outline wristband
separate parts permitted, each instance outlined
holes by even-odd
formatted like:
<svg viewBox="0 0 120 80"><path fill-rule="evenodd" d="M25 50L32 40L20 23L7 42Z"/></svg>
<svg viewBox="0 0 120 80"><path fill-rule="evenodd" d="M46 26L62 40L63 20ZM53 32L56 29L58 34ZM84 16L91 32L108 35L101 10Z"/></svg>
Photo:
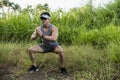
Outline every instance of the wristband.
<svg viewBox="0 0 120 80"><path fill-rule="evenodd" d="M44 38L44 34L42 34L41 38Z"/></svg>

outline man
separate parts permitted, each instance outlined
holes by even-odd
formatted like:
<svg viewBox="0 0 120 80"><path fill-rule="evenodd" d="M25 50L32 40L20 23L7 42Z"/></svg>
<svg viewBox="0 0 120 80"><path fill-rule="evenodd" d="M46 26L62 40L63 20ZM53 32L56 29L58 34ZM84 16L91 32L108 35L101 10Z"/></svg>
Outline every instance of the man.
<svg viewBox="0 0 120 80"><path fill-rule="evenodd" d="M58 44L57 40L58 36L58 28L51 24L50 21L50 14L48 12L43 12L40 16L41 21L42 19L42 25L36 28L31 36L31 40L33 40L38 36L42 39L42 43L38 45L32 46L34 47L29 48L29 50L28 50L30 58L32 62L32 65L29 69L30 72L37 71L38 71L38 67L35 61L35 53L42 53L53 52L59 54L60 61L60 65L61 69L60 69L62 74L66 74L67 72L64 66L64 56L62 47Z"/></svg>

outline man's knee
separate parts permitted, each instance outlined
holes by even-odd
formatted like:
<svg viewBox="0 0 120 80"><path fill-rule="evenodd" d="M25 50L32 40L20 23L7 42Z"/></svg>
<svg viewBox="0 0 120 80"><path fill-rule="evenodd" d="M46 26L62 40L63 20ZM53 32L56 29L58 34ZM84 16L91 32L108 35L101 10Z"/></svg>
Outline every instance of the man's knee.
<svg viewBox="0 0 120 80"><path fill-rule="evenodd" d="M55 48L54 52L59 53L63 53L63 50L61 46L59 46Z"/></svg>
<svg viewBox="0 0 120 80"><path fill-rule="evenodd" d="M59 49L55 51L58 52L56 53L63 54L63 49Z"/></svg>
<svg viewBox="0 0 120 80"><path fill-rule="evenodd" d="M60 51L59 49L59 53L63 53L63 52L62 48Z"/></svg>
<svg viewBox="0 0 120 80"><path fill-rule="evenodd" d="M29 48L28 51L29 54L33 52L32 48Z"/></svg>

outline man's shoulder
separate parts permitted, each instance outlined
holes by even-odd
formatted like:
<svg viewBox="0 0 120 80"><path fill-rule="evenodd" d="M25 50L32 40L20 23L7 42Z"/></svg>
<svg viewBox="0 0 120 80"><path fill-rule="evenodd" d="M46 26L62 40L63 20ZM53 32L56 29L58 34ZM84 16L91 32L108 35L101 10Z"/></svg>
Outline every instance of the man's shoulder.
<svg viewBox="0 0 120 80"><path fill-rule="evenodd" d="M52 28L54 30L58 30L58 29L54 24Z"/></svg>
<svg viewBox="0 0 120 80"><path fill-rule="evenodd" d="M52 28L56 28L57 30L57 26L56 26L52 24L51 23L52 27Z"/></svg>

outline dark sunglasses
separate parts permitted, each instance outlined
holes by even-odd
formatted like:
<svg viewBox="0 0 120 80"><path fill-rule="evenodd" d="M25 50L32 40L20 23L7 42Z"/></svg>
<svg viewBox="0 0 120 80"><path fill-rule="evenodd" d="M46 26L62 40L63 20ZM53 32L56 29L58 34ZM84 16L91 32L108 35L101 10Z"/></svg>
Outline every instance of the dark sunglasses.
<svg viewBox="0 0 120 80"><path fill-rule="evenodd" d="M47 18L41 17L41 20L47 20Z"/></svg>

